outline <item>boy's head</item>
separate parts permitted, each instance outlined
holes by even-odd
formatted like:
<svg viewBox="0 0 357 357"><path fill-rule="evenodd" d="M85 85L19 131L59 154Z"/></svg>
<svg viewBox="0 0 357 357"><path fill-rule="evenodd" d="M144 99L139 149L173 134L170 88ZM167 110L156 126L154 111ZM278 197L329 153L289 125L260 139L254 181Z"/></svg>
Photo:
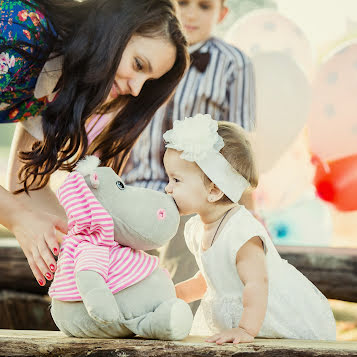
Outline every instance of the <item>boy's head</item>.
<svg viewBox="0 0 357 357"><path fill-rule="evenodd" d="M215 26L223 20L228 12L228 8L224 4L225 0L178 0L179 8L178 14L184 27L189 45L192 45L206 40L211 37Z"/></svg>

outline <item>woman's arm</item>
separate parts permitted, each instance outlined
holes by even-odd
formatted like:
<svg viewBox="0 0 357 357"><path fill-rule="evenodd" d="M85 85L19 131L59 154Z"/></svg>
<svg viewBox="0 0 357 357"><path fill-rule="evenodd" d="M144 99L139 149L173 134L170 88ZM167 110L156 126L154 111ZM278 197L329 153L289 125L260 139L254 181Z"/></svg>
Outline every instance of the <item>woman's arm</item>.
<svg viewBox="0 0 357 357"><path fill-rule="evenodd" d="M188 303L201 299L205 293L207 289L206 282L200 271L194 275L195 276L185 281L179 283L175 285L176 293L177 297L183 300Z"/></svg>
<svg viewBox="0 0 357 357"><path fill-rule="evenodd" d="M211 342L215 342L218 344L229 342L237 343L242 342L252 342L259 332L264 320L267 308L268 294L268 278L264 250L262 242L259 237L252 237L238 252L236 258L236 265L238 274L244 286L243 295L243 312L238 327L228 330L222 332L213 336L206 341Z"/></svg>
<svg viewBox="0 0 357 357"><path fill-rule="evenodd" d="M5 211L6 207L0 208L1 223L14 233L28 261L34 275L38 282L42 281L45 285L44 275L48 280L52 279L52 274L56 268L56 263L52 253L57 255L59 251L59 247L56 235L56 230L67 233L66 215L52 190L47 186L42 189L35 191L30 191L29 195L23 192L17 195L13 195L2 188L1 194L7 197L7 201L0 200L3 202L8 202L11 207L7 215ZM32 145L36 139L26 132L22 126L17 125L12 144L9 162L8 181L8 186L10 191L14 191L21 187L18 181L17 173L21 164L17 156L18 151L31 150Z"/></svg>

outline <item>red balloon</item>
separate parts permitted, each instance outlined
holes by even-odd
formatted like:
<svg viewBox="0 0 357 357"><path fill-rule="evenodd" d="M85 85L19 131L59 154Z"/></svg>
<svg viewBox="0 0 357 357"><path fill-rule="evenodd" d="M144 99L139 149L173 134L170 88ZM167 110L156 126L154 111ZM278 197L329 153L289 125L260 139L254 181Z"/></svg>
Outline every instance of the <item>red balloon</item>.
<svg viewBox="0 0 357 357"><path fill-rule="evenodd" d="M325 164L316 156L312 156L312 162L316 167L316 171L314 179L314 183L318 196L322 199L333 204L339 211L350 211L357 210L357 154L328 162Z"/></svg>

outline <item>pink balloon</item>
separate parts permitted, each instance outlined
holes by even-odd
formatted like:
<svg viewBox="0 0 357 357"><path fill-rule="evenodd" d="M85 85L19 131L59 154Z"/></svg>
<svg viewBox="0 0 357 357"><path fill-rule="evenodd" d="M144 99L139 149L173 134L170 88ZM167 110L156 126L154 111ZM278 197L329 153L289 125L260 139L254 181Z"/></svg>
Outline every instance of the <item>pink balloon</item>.
<svg viewBox="0 0 357 357"><path fill-rule="evenodd" d="M291 146L281 157L272 169L260 175L258 187L253 192L255 204L258 211L269 212L285 208L293 204L300 199L308 192L314 192L313 180L315 169L311 162L311 157L308 149L308 145L305 130L302 130Z"/></svg>
<svg viewBox="0 0 357 357"><path fill-rule="evenodd" d="M312 77L314 69L311 47L309 42L299 27L290 20L276 11L271 9L259 9L251 12L236 21L227 33L225 37L226 40L239 48L244 52L250 56L254 56L260 53L265 52L279 51L293 58L303 71L308 78Z"/></svg>
<svg viewBox="0 0 357 357"><path fill-rule="evenodd" d="M331 53L320 66L313 84L311 109L308 121L309 131L309 140L312 152L316 154L323 160L333 160L357 153L357 42L353 42L347 44Z"/></svg>

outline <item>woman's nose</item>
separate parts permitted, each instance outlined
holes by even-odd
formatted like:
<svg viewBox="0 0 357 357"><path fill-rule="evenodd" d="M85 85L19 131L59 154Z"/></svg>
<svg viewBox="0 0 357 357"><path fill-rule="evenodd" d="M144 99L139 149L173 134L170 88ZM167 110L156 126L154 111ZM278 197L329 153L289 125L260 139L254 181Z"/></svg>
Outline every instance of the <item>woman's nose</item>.
<svg viewBox="0 0 357 357"><path fill-rule="evenodd" d="M135 97L137 97L140 93L143 86L145 82L145 79L141 78L137 78L130 80L128 84L129 84L130 94Z"/></svg>

